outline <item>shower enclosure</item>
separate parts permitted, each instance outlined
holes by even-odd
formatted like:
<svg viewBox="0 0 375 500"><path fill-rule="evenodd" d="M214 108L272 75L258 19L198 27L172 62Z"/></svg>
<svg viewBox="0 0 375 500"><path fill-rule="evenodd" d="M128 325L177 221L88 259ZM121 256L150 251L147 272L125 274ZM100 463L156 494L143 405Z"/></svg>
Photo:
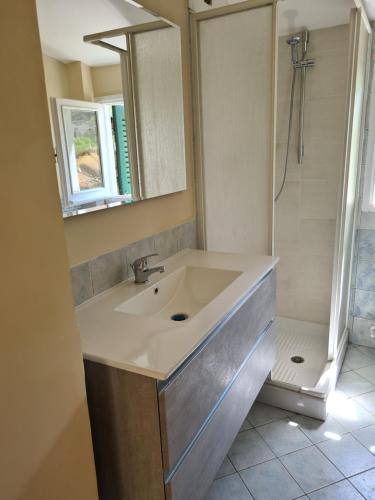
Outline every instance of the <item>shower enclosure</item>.
<svg viewBox="0 0 375 500"><path fill-rule="evenodd" d="M352 9L350 23L288 35L279 39L278 133L277 140L274 252L280 256L277 315L278 349L278 360L260 396L261 400L312 416L325 419L329 394L335 385L347 344L351 265L353 242L356 192L360 166L361 138L369 38L368 27L358 9ZM296 78L300 78L295 127L293 104L296 100L294 88ZM289 73L291 95L288 112L285 96ZM286 138L282 131L286 128L288 132Z"/></svg>
<svg viewBox="0 0 375 500"><path fill-rule="evenodd" d="M353 0L330 0L331 7L337 6L337 22L326 23L324 12L325 2L319 0L317 8L323 13L311 24L311 0L286 0L279 5L272 0L248 0L239 3L196 13L192 17L193 66L195 122L195 148L198 224L200 246L209 250L257 254L273 254L279 256L277 295L277 326L278 360L259 396L260 400L307 415L325 419L329 393L335 385L348 337L348 313L357 183L359 173L366 83L366 72L371 33L366 16ZM278 24L282 32L275 32Z"/></svg>

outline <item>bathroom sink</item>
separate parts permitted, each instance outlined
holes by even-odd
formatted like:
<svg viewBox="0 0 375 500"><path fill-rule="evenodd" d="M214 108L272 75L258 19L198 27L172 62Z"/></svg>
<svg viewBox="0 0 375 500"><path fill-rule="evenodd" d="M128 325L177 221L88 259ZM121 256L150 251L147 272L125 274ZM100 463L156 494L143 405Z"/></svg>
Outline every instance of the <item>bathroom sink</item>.
<svg viewBox="0 0 375 500"><path fill-rule="evenodd" d="M185 322L189 320L233 282L233 281L243 273L236 271L204 267L197 267L188 265L179 268L132 298L117 306L116 311L134 315L153 316L178 322Z"/></svg>

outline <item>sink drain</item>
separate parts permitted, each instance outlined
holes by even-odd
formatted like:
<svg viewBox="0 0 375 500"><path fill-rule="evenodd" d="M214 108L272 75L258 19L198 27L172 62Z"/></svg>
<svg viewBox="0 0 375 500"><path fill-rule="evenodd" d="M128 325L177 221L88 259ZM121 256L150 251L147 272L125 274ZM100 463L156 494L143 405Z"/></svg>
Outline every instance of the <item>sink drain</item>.
<svg viewBox="0 0 375 500"><path fill-rule="evenodd" d="M174 321L185 321L188 317L188 315L184 313L177 313L173 315L172 314L171 319Z"/></svg>
<svg viewBox="0 0 375 500"><path fill-rule="evenodd" d="M305 360L304 359L302 356L297 356L299 355L291 357L291 361L298 364L304 363Z"/></svg>

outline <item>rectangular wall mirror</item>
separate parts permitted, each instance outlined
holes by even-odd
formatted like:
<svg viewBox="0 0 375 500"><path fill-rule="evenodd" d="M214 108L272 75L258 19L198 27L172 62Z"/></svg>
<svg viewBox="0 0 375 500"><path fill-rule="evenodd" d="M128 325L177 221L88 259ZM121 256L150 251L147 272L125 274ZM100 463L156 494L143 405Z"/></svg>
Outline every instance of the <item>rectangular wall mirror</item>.
<svg viewBox="0 0 375 500"><path fill-rule="evenodd" d="M55 152L56 166L63 216L68 217L186 190L186 170L180 29L125 0L71 0L62 3L57 0L37 0L38 19L43 55L46 89L50 110L51 129Z"/></svg>

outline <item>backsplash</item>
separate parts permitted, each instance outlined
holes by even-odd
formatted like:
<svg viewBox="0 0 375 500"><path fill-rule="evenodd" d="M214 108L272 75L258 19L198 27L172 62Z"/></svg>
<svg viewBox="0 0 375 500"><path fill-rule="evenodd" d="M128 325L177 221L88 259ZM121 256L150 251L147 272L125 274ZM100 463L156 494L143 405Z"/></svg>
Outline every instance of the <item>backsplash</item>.
<svg viewBox="0 0 375 500"><path fill-rule="evenodd" d="M196 225L195 219L147 238L135 242L117 250L102 255L71 268L71 278L75 305L78 305L96 295L127 279L133 275L130 264L138 257L154 253L159 253L158 257L155 257L150 261L152 265L186 248L197 248Z"/></svg>

